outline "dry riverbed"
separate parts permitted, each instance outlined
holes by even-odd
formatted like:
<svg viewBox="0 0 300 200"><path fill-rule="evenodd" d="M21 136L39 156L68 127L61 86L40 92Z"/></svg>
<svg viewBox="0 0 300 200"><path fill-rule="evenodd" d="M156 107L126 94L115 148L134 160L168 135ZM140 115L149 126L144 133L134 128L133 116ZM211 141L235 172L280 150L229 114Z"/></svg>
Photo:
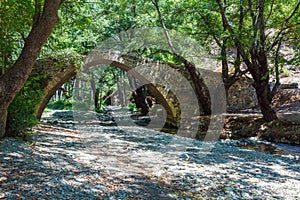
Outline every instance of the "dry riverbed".
<svg viewBox="0 0 300 200"><path fill-rule="evenodd" d="M79 130L75 130L52 126L47 124L42 124L35 128L36 133L28 144L13 138L6 138L0 142L0 198L5 199L300 199L300 166L299 157L293 156L283 157L240 148L235 146L233 141L206 142L190 139L137 127L120 127L86 126Z"/></svg>

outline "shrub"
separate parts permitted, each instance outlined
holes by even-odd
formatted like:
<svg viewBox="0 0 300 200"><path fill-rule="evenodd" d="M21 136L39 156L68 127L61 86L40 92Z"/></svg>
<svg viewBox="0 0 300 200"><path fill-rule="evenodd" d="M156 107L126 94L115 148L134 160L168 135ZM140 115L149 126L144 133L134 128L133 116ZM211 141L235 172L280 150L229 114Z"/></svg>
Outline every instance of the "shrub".
<svg viewBox="0 0 300 200"><path fill-rule="evenodd" d="M37 104L40 100L44 92L40 88L41 81L47 76L43 75L32 74L21 90L16 96L13 101L10 105L8 109L7 125L6 130L8 136L27 136L28 131L34 126L38 124L38 121L35 116L34 113Z"/></svg>
<svg viewBox="0 0 300 200"><path fill-rule="evenodd" d="M64 110L71 110L72 108L72 103L70 101L63 99L65 100L61 100L50 102L48 103L47 108L53 109Z"/></svg>

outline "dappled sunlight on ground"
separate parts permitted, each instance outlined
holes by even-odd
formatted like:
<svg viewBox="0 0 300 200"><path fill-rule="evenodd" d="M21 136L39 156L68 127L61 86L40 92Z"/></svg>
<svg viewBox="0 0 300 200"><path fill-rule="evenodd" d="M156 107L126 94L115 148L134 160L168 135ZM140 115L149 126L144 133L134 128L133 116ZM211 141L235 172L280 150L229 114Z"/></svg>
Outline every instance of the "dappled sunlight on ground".
<svg viewBox="0 0 300 200"><path fill-rule="evenodd" d="M278 198L289 199L299 198L300 172L299 161L245 149L238 148L226 142L205 142L176 136L141 128L91 126L79 131L42 124L34 129L38 132L34 136L30 145L25 144L15 139L10 138L0 141L0 181L1 185L0 194L10 199L21 197L27 198L34 197L41 199L56 198L98 198L103 199L110 197L122 199L132 197L138 199L167 199L190 198L199 199L203 198L236 199L242 198L246 199L253 198L274 199Z"/></svg>

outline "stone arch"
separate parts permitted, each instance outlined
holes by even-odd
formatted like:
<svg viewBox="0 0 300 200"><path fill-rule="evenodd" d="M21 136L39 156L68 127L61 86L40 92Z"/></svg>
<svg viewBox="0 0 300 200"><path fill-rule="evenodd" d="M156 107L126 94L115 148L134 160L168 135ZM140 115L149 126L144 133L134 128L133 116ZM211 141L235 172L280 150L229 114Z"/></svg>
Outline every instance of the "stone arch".
<svg viewBox="0 0 300 200"><path fill-rule="evenodd" d="M174 106L170 105L170 103L162 93L161 89L160 91L155 85L151 84L147 84L147 88L149 89L151 94L157 99L160 104L164 107L167 114L167 122L166 120L167 125L177 127L180 120L180 118L177 113L181 111L179 111L174 109ZM123 70L127 72L133 69L135 67L126 62L122 62L114 60L106 59L98 59L93 61L86 64L85 67L87 68L98 65L108 65ZM136 77L139 77L139 79L144 79L142 76L137 73L135 73Z"/></svg>
<svg viewBox="0 0 300 200"><path fill-rule="evenodd" d="M180 79L184 80L188 84L182 87L177 84L170 91L170 88L166 88L154 81L156 85L150 84L150 87L155 97L160 100L160 104L164 107L167 114L167 121L164 123L178 128L179 133L186 133L187 129L192 131L191 135L198 131L209 131L214 133L222 128L222 124L218 118L219 114L225 113L226 101L224 87L220 73L217 73L210 70L201 69L197 69L201 76L199 80L199 84L204 84L207 88L211 101L209 106L212 108L212 114L204 119L199 115L204 115L204 108L208 104L199 102L196 96L192 97L184 92L189 91L195 91L195 79L192 79L190 73L186 67L179 65L151 60L133 56L129 54L120 54L120 52L112 51L94 51L86 58L85 67L88 67L100 65L110 65L126 71L131 71L131 69L138 68L141 63L144 69L148 66L154 66L156 62L158 67L166 66L166 74L165 81L169 78L172 71L179 72L171 79L177 81ZM59 64L60 67L54 67L58 65L40 64L38 65L38 69L48 75L48 80L41 84L41 88L44 88L44 94L41 98L40 102L37 107L35 113L36 117L40 119L41 115L49 101L57 89L61 87L64 83L72 77L77 74L78 70L75 63L67 59L62 59L61 63L65 63L65 65ZM157 70L152 73L152 68L148 68L148 72L155 77L161 70ZM178 94L182 96L183 95L183 101L177 100L182 98L178 98ZM51 60L57 62L56 58Z"/></svg>
<svg viewBox="0 0 300 200"><path fill-rule="evenodd" d="M56 90L60 88L64 83L76 75L79 70L76 66L76 62L64 57L63 59L52 59L44 61L38 61L34 70L37 70L41 74L46 74L48 78L43 82L41 87L44 91L44 95L41 97L34 114L39 120L43 112L52 96L55 94ZM177 71L179 74L179 78L182 77L186 79L192 87L193 83L188 72L183 66L169 63L164 63L147 59L141 58L126 54L125 55L115 51L92 51L85 61L85 68L100 65L109 65L128 72L140 65L154 65L157 63L164 65L173 70ZM170 92L170 90L166 89L161 85L147 84L148 88L162 106L164 107L167 114L167 124L175 127L179 127L179 122L186 120L189 121L189 117L193 115L195 107L187 105L180 105L175 93ZM215 86L218 81L214 72L206 70L200 70L200 73L204 76L207 83L201 83ZM199 115L203 115L203 105L199 105L200 112ZM181 113L181 106L185 107L185 115ZM186 88L181 88L181 93L184 93ZM190 110L186 111L186 107L191 107Z"/></svg>
<svg viewBox="0 0 300 200"><path fill-rule="evenodd" d="M72 62L68 62L64 65L61 63L65 60L58 60L54 59L52 60L47 60L47 62L41 61L38 62L34 70L38 70L40 74L41 73L47 74L47 78L45 82L41 84L44 94L40 99L40 101L37 106L34 113L37 118L40 119L44 110L49 102L51 98L60 87L67 81L73 77L77 74L77 70L76 65ZM172 126L177 127L180 120L180 108L179 106L174 106L174 103L178 105L178 102L175 103L173 99L167 99L167 96L165 95L162 87L157 87L152 84L148 84L147 87L154 96L163 107L164 107L167 114L167 119L166 124ZM128 56L126 60L124 55L118 59L116 59L115 55L110 52L106 52L103 56L98 59L88 63L85 67L89 67L97 65L109 65L120 69L126 71L133 69L137 64L136 57L134 62L128 60ZM58 67L60 68L50 66L58 66L57 62L62 67ZM139 62L148 62L146 59Z"/></svg>
<svg viewBox="0 0 300 200"><path fill-rule="evenodd" d="M59 60L61 59L43 59L45 60L41 60L37 61L33 70L35 72L37 72L37 74L43 74L47 76L47 78L40 84L42 91L43 89L43 94L41 97L39 102L36 107L34 114L36 118L40 120L43 112L45 109L51 98L60 87L67 81L76 75L76 64L65 59Z"/></svg>

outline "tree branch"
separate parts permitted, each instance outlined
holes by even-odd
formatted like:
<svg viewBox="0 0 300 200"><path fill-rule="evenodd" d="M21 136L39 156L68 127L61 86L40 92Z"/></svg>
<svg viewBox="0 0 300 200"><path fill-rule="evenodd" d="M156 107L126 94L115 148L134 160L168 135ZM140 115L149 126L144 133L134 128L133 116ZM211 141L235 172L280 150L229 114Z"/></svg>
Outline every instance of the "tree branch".
<svg viewBox="0 0 300 200"><path fill-rule="evenodd" d="M266 39L265 34L265 29L264 12L264 0L260 0L259 3L259 10L258 21L260 33L260 42L261 48L260 46L261 51L265 51L265 43Z"/></svg>
<svg viewBox="0 0 300 200"><path fill-rule="evenodd" d="M266 23L268 21L273 11L274 1L276 0L272 0L271 5L270 11L266 19Z"/></svg>
<svg viewBox="0 0 300 200"><path fill-rule="evenodd" d="M173 45L172 41L170 37L167 29L164 23L164 21L161 12L159 8L158 1L156 0L151 0L155 7L159 16L159 19L165 35L169 46L174 55L175 55L180 59L183 61L185 67L188 71L195 88L194 87L198 100L198 101L202 106L205 115L211 115L211 101L209 95L208 89L203 80L199 72L196 68L195 64L187 60L181 55L178 53Z"/></svg>
<svg viewBox="0 0 300 200"><path fill-rule="evenodd" d="M299 1L292 12L289 17L284 20L281 26L281 28L277 35L276 36L274 41L267 50L268 52L272 50L278 43L280 40L281 35L283 34L286 27L286 25L292 17L296 14L299 9L300 5L300 1Z"/></svg>
<svg viewBox="0 0 300 200"><path fill-rule="evenodd" d="M216 0L218 4L219 8L222 18L222 20L226 28L229 32L234 40L235 44L243 59L250 71L253 69L252 64L247 55L241 43L237 37L236 36L234 31L233 30L225 13L225 11L222 4L220 0Z"/></svg>
<svg viewBox="0 0 300 200"><path fill-rule="evenodd" d="M240 0L240 9L239 24L239 29L242 30L244 17L244 14L242 2L244 0Z"/></svg>
<svg viewBox="0 0 300 200"><path fill-rule="evenodd" d="M176 56L181 57L182 57L176 50L174 46L173 45L172 41L170 37L164 22L157 0L151 0L155 7L159 16L159 19L165 35L170 48L171 48L171 50Z"/></svg>
<svg viewBox="0 0 300 200"><path fill-rule="evenodd" d="M33 19L33 26L37 26L37 25L39 22L41 16L42 8L41 0L35 0L35 13Z"/></svg>
<svg viewBox="0 0 300 200"><path fill-rule="evenodd" d="M281 38L276 49L275 56L275 61L274 63L275 67L275 71L276 81L274 86L270 94L272 99L276 93L278 88L280 84L279 71L279 52L281 47L282 39L283 39L281 36Z"/></svg>

